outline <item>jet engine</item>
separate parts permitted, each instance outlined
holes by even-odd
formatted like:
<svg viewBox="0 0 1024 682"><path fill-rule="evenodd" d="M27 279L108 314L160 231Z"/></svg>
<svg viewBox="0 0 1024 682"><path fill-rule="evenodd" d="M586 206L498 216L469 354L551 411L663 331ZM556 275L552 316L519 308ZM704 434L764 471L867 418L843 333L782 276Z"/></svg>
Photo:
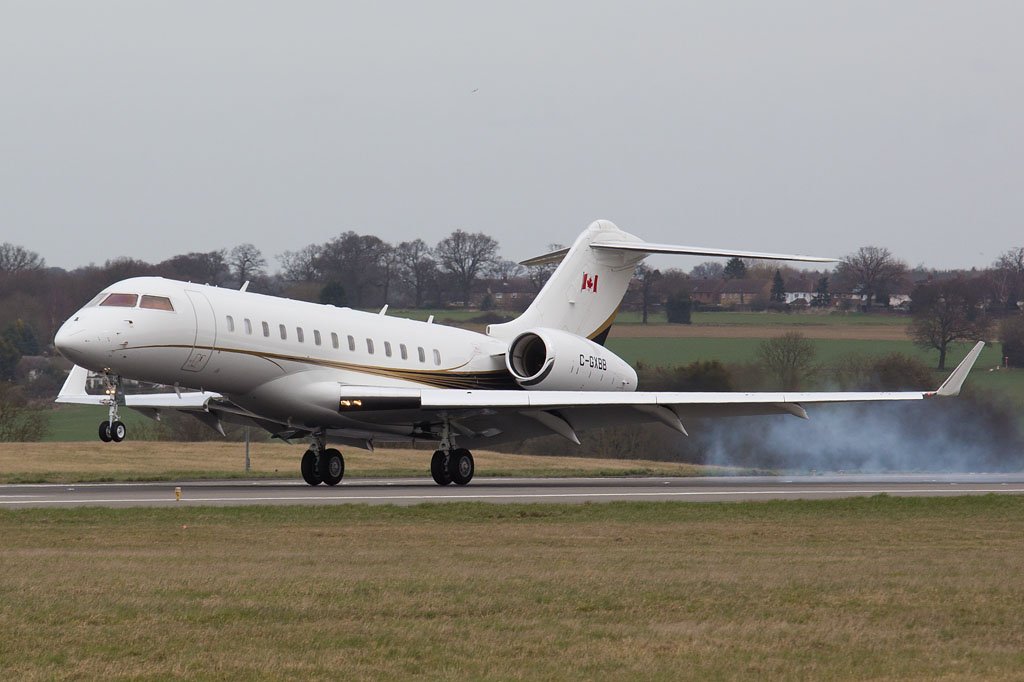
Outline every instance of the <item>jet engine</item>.
<svg viewBox="0 0 1024 682"><path fill-rule="evenodd" d="M506 355L506 366L518 384L526 390L603 391L635 391L637 384L637 373L623 360L602 346L587 339L565 331L547 328L535 328L522 333L513 340Z"/></svg>

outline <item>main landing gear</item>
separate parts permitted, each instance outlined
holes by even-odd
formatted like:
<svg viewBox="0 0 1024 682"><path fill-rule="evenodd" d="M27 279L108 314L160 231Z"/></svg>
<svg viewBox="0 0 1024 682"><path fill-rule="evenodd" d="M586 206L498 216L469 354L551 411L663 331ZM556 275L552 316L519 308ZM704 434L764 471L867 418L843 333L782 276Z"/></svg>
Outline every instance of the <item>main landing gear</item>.
<svg viewBox="0 0 1024 682"><path fill-rule="evenodd" d="M338 449L326 448L325 435L321 433L313 435L311 447L303 455L300 466L302 477L307 484L314 486L323 483L330 486L334 486L341 482L344 475L345 466L343 457Z"/></svg>
<svg viewBox="0 0 1024 682"><path fill-rule="evenodd" d="M466 485L472 480L475 470L475 465L473 457L469 450L461 448L455 448L451 433L450 424L446 421L443 426L441 448L434 452L431 461L431 475L436 483L443 486L453 483L457 485Z"/></svg>
<svg viewBox="0 0 1024 682"><path fill-rule="evenodd" d="M109 397L104 401L108 408L108 419L100 423L97 434L102 442L121 442L126 438L127 432L126 426L119 418L119 406L125 404L124 394L120 378L107 375L106 380L107 385L105 393Z"/></svg>

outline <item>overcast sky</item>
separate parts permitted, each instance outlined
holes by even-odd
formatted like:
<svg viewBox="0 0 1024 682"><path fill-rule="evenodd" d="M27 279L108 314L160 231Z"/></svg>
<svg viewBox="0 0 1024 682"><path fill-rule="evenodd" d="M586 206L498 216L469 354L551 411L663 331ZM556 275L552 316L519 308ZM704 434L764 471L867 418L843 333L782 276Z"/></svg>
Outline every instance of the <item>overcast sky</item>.
<svg viewBox="0 0 1024 682"><path fill-rule="evenodd" d="M885 246L910 263L941 267L985 266L1007 247L1024 244L1020 221L1024 204L1024 4L1018 1L698 2L196 2L0 0L0 238L40 252L52 266L73 267L124 255L151 261L253 241L268 257L355 229L395 242L417 237L433 243L456 227L495 235L509 259L541 254L551 242L569 242L595 218L606 218L651 241L841 256L867 243ZM696 259L657 262L691 267Z"/></svg>

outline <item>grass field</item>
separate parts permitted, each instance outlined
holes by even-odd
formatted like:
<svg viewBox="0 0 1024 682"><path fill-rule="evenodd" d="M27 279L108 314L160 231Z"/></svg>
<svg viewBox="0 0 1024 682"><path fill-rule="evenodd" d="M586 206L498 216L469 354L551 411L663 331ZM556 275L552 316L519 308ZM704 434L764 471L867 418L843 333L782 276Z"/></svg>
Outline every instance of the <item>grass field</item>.
<svg viewBox="0 0 1024 682"><path fill-rule="evenodd" d="M253 443L250 451L251 473L244 472L244 447L243 443L218 441L198 443L128 441L118 444L106 444L96 441L65 443L58 447L48 443L0 443L0 483L78 482L97 481L184 480L249 477L256 478L299 478L299 459L307 446L276 443ZM725 475L748 472L736 469L667 462L594 459L582 457L548 457L497 453L482 450L473 452L478 476L524 476ZM429 450L377 449L373 453L345 448L346 477L423 477L429 474Z"/></svg>
<svg viewBox="0 0 1024 682"><path fill-rule="evenodd" d="M217 678L472 679L1019 679L1024 660L1024 583L1016 578L1024 551L1024 498L994 497L905 499L879 497L837 501L726 504L638 503L568 506L439 505L413 507L314 507L0 511L0 668L5 679Z"/></svg>
<svg viewBox="0 0 1024 682"><path fill-rule="evenodd" d="M756 362L758 346L763 339L736 338L611 338L608 342L608 348L632 364L640 360L651 366L663 365L667 366L687 364L697 360L717 360L727 363ZM828 340L812 339L816 350L816 361L821 364L832 364L849 354L878 355L899 352L915 357L931 365L937 363L938 353L922 349L910 341L874 340ZM978 361L977 369L994 367L1001 363L999 350L991 345L987 345ZM951 347L946 359L949 371L962 359L973 344L957 344Z"/></svg>

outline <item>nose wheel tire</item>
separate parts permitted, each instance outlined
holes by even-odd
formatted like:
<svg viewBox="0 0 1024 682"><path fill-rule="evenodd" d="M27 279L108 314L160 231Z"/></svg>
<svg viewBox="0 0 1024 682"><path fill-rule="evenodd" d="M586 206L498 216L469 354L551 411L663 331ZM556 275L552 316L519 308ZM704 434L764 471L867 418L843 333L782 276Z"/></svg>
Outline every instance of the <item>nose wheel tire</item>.
<svg viewBox="0 0 1024 682"><path fill-rule="evenodd" d="M104 442L111 442L112 440L111 423L108 421L104 421L100 423L98 431L99 439Z"/></svg>
<svg viewBox="0 0 1024 682"><path fill-rule="evenodd" d="M344 475L345 466L343 457L339 451L335 449L328 449L321 455L320 462L320 469L324 483L330 486L334 486L341 482Z"/></svg>
<svg viewBox="0 0 1024 682"><path fill-rule="evenodd" d="M302 477L307 484L314 486L318 485L323 482L323 478L320 474L317 467L317 459L313 450L307 450L303 455L300 466Z"/></svg>
<svg viewBox="0 0 1024 682"><path fill-rule="evenodd" d="M126 426L120 421L114 421L110 426L110 439L114 442L122 442L125 438L127 434Z"/></svg>
<svg viewBox="0 0 1024 682"><path fill-rule="evenodd" d="M447 452L438 449L433 455L431 461L431 475L436 483L443 486L452 483L452 478L448 466L449 456Z"/></svg>
<svg viewBox="0 0 1024 682"><path fill-rule="evenodd" d="M475 464L471 452L465 449L456 449L450 455L448 459L448 468L451 481L457 485L466 485L472 480L475 469Z"/></svg>

